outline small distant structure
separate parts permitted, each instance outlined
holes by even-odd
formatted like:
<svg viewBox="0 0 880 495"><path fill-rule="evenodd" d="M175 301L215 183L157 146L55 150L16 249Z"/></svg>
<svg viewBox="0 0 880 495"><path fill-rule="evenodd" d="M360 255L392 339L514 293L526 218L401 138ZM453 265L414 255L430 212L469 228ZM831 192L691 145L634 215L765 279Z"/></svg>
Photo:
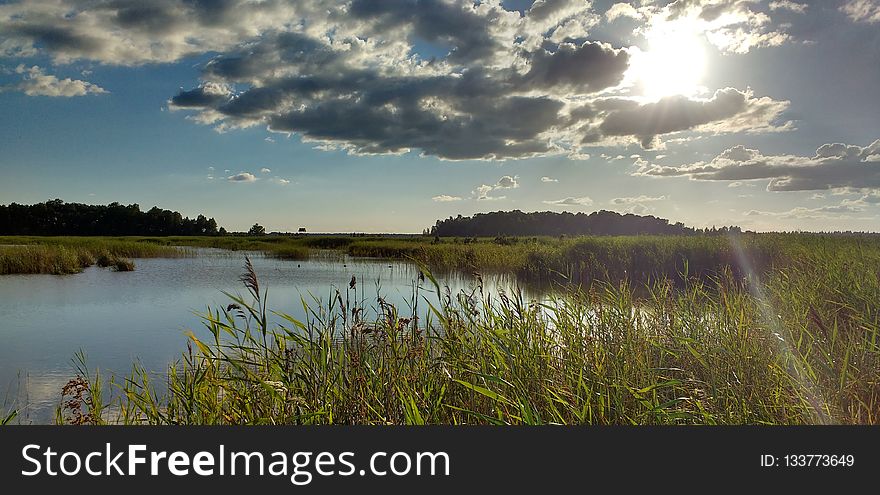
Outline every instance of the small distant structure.
<svg viewBox="0 0 880 495"><path fill-rule="evenodd" d="M305 227L302 227L298 228L298 233L306 233L306 229Z"/></svg>

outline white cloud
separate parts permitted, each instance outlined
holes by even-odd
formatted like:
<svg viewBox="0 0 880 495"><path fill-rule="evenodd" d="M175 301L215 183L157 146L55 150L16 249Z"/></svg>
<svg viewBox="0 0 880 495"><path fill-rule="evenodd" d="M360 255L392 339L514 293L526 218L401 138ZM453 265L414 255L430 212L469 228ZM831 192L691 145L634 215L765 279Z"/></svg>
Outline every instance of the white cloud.
<svg viewBox="0 0 880 495"><path fill-rule="evenodd" d="M813 208L801 207L796 207L786 211L777 212L756 210L750 210L745 213L746 216L766 216L777 217L785 219L809 219L832 218L845 218L851 213L858 213L863 211L862 207L854 205L841 204L839 205L832 205Z"/></svg>
<svg viewBox="0 0 880 495"><path fill-rule="evenodd" d="M567 197L562 199L556 200L546 200L542 202L550 205L563 206L586 207L592 205L594 201L590 198L585 196L583 197Z"/></svg>
<svg viewBox="0 0 880 495"><path fill-rule="evenodd" d="M768 5L771 11L778 10L788 10L797 13L803 13L808 9L808 4L798 3L791 0L772 0Z"/></svg>
<svg viewBox="0 0 880 495"><path fill-rule="evenodd" d="M544 176L540 179L542 183L556 183L560 181L557 179L546 176Z"/></svg>
<svg viewBox="0 0 880 495"><path fill-rule="evenodd" d="M495 189L507 189L518 188L519 184L517 180L519 176L502 176L494 186Z"/></svg>
<svg viewBox="0 0 880 495"><path fill-rule="evenodd" d="M483 201L500 200L505 199L507 196L490 196L490 193L498 187L482 184L472 191L472 195L475 199Z"/></svg>
<svg viewBox="0 0 880 495"><path fill-rule="evenodd" d="M613 205L626 205L638 203L651 202L662 201L668 199L665 195L654 197L643 195L633 197L622 197L614 198L608 202Z"/></svg>
<svg viewBox="0 0 880 495"><path fill-rule="evenodd" d="M849 0L840 7L840 10L846 14L852 20L856 22L876 23L880 21L880 1L876 0Z"/></svg>
<svg viewBox="0 0 880 495"><path fill-rule="evenodd" d="M271 173L271 169L264 167L260 169L260 173L264 174L268 174Z"/></svg>
<svg viewBox="0 0 880 495"><path fill-rule="evenodd" d="M655 24L682 22L703 33L708 41L724 53L744 54L756 48L779 46L792 40L785 23L775 22L771 16L783 9L797 12L800 7L788 0L774 2L775 9L770 8L770 12L764 12L760 2L753 0L676 0L661 8L655 8L651 21Z"/></svg>
<svg viewBox="0 0 880 495"><path fill-rule="evenodd" d="M292 182L290 180L278 177L275 177L271 179L270 178L270 182L280 185L288 185Z"/></svg>
<svg viewBox="0 0 880 495"><path fill-rule="evenodd" d="M461 201L462 197L443 194L432 197L432 201L437 202L450 202Z"/></svg>
<svg viewBox="0 0 880 495"><path fill-rule="evenodd" d="M857 199L854 200L850 199L844 199L840 205L856 207L859 208L867 206L880 206L880 190L871 190Z"/></svg>
<svg viewBox="0 0 880 495"><path fill-rule="evenodd" d="M44 70L38 66L26 67L20 64L14 71L19 74L23 74L23 79L20 83L6 88L20 91L29 96L70 97L75 97L93 94L103 94L108 92L99 86L86 81L70 79L71 78L60 79L53 75L46 74Z"/></svg>
<svg viewBox="0 0 880 495"><path fill-rule="evenodd" d="M629 3L620 2L612 5L604 14L608 22L613 21L621 17L627 17L633 19L641 19L643 15Z"/></svg>
<svg viewBox="0 0 880 495"><path fill-rule="evenodd" d="M257 178L254 174L247 172L240 172L240 173L233 175L227 177L227 180L231 182L253 182L257 180Z"/></svg>

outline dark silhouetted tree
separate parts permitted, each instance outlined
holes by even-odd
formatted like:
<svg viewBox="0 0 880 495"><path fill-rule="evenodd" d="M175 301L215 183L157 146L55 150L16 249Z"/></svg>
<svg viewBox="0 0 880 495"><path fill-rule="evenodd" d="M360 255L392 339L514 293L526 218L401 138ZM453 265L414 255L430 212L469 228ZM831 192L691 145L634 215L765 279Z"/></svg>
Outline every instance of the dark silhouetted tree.
<svg viewBox="0 0 880 495"><path fill-rule="evenodd" d="M527 213L517 210L507 212L503 211L476 214L471 217L464 217L460 215L443 220L438 220L428 233L433 236L482 237L525 236L548 235L556 236L567 235L628 235L645 234L668 235L689 235L697 233L695 229L684 226L681 222L670 224L668 220L648 215L623 214L604 210L591 213L549 212L551 211Z"/></svg>
<svg viewBox="0 0 880 495"><path fill-rule="evenodd" d="M0 205L0 234L9 235L156 235L219 235L218 226L214 219L200 215L194 220L183 216L179 213L154 207L143 213L138 204L122 205L116 202L106 205L91 205L76 203L65 203L58 198L47 202L31 205L22 205L14 203L7 205Z"/></svg>

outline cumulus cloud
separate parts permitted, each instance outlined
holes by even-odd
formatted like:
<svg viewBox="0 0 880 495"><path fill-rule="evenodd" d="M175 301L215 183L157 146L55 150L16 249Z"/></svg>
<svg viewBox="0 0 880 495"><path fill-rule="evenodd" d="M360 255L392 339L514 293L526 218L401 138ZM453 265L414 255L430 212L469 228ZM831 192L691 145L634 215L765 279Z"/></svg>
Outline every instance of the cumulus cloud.
<svg viewBox="0 0 880 495"><path fill-rule="evenodd" d="M763 11L761 2L753 0L675 0L662 8L654 7L656 14L653 19L667 22L684 20L702 31L709 42L725 53L746 53L756 48L778 46L792 40L792 36L787 31L787 23L773 21L770 15L781 10L799 12L803 10L797 3L787 0L773 2L770 13Z"/></svg>
<svg viewBox="0 0 880 495"><path fill-rule="evenodd" d="M797 13L803 13L807 10L808 6L807 4L800 3L789 0L774 0L769 3L768 6L771 11L778 10L788 10Z"/></svg>
<svg viewBox="0 0 880 495"><path fill-rule="evenodd" d="M629 57L626 51L615 49L610 44L595 42L585 42L579 45L571 43L563 43L556 46L552 52L542 49L532 54L530 69L518 83L531 88L563 88L580 93L591 93L619 84L628 66Z"/></svg>
<svg viewBox="0 0 880 495"><path fill-rule="evenodd" d="M240 173L226 177L229 182L236 182L247 183L256 181L257 177L253 174L248 172L240 172Z"/></svg>
<svg viewBox="0 0 880 495"><path fill-rule="evenodd" d="M562 199L556 200L548 200L542 202L550 205L563 206L586 207L592 205L594 201L590 198L585 196L583 197L567 197Z"/></svg>
<svg viewBox="0 0 880 495"><path fill-rule="evenodd" d="M678 166L662 166L647 164L641 166L636 175L660 177L687 176L694 180L709 181L743 181L768 180L768 191L804 191L846 188L854 190L880 190L880 160L875 159L880 153L880 138L869 145L864 147L835 143L824 144L817 149L815 156L781 155L763 155L757 150L746 148L740 145L726 150L711 160Z"/></svg>
<svg viewBox="0 0 880 495"><path fill-rule="evenodd" d="M138 0L95 1L87 0L29 0L0 5L0 28L4 41L0 46L6 55L33 55L43 51L60 63L82 60L93 60L106 64L130 66L156 62L172 62L189 55L214 51L223 51L287 23L295 23L314 6L312 1L292 3L282 0L268 0L253 2L248 0L200 1L160 0L145 2Z"/></svg>
<svg viewBox="0 0 880 495"><path fill-rule="evenodd" d="M292 182L288 179L287 179L279 177L274 177L269 181L271 182L280 185L288 185Z"/></svg>
<svg viewBox="0 0 880 495"><path fill-rule="evenodd" d="M541 180L542 183L555 183L560 181L557 179L546 176L542 176L540 180Z"/></svg>
<svg viewBox="0 0 880 495"><path fill-rule="evenodd" d="M792 122L779 122L783 113L789 106L789 101L778 101L765 97L757 98L749 91L742 91L732 88L718 89L710 99L692 99L679 95L665 97L656 102L641 104L617 101L610 102L612 107L619 106L608 113L598 128L604 136L635 136L644 148L652 148L658 135L694 129L700 131L719 133L724 132L744 132L777 131L791 128Z"/></svg>
<svg viewBox="0 0 880 495"><path fill-rule="evenodd" d="M849 0L843 4L840 8L850 19L856 22L876 23L880 22L880 1L876 0Z"/></svg>
<svg viewBox="0 0 880 495"><path fill-rule="evenodd" d="M46 74L44 70L37 66L27 67L20 65L16 67L15 72L23 75L23 80L18 84L5 88L20 91L29 96L70 97L85 96L91 94L103 94L108 92L99 86L85 81L67 78L60 79L53 75Z"/></svg>
<svg viewBox="0 0 880 495"><path fill-rule="evenodd" d="M867 194L862 195L857 199L844 199L840 204L847 206L861 207L870 206L880 206L880 190L872 190L867 192Z"/></svg>
<svg viewBox="0 0 880 495"><path fill-rule="evenodd" d="M482 201L501 200L506 198L506 196L492 196L490 195L493 190L497 189L497 187L484 184L476 187L475 191L472 191L472 195L474 199Z"/></svg>
<svg viewBox="0 0 880 495"><path fill-rule="evenodd" d="M264 167L260 169L260 173L264 174L268 174L271 173L271 169Z"/></svg>
<svg viewBox="0 0 880 495"><path fill-rule="evenodd" d="M210 82L172 97L169 105L176 109L188 108L203 115L201 121L227 128L267 125L271 131L300 134L305 139L333 145L353 153L402 153L413 150L447 159L493 159L516 158L562 152L561 140L570 139L563 131L589 116L576 112L565 112L574 96L594 93L620 83L628 66L628 53L599 42L559 43L551 51L542 46L509 62L522 63L523 69L507 66L487 68L481 65L461 69L456 66L415 64L410 58L377 66L375 49L354 38L332 44L300 34L288 33L266 37L244 49L219 55L205 67L203 77ZM234 95L226 89L235 84L250 88Z"/></svg>
<svg viewBox="0 0 880 495"><path fill-rule="evenodd" d="M461 201L462 197L443 194L432 197L432 201L437 202L450 202Z"/></svg>
<svg viewBox="0 0 880 495"><path fill-rule="evenodd" d="M507 189L518 188L519 184L517 180L519 176L502 176L494 186L495 189Z"/></svg>
<svg viewBox="0 0 880 495"><path fill-rule="evenodd" d="M642 18L642 14L629 3L620 2L612 5L604 14L608 21L613 21L621 17L636 19Z"/></svg>
<svg viewBox="0 0 880 495"><path fill-rule="evenodd" d="M591 29L601 21L591 2L580 0L536 0L525 13L505 9L503 2L459 0L438 1L332 0L225 0L216 2L180 0L94 2L90 0L35 0L0 4L0 56L47 56L57 63L87 60L102 64L127 66L178 61L188 56L210 54L212 58L201 66L201 84L169 96L168 109L188 111L190 120L225 131L256 126L314 143L315 148L344 150L356 154L398 154L412 151L449 160L482 159L516 159L562 153L574 159L587 157L582 148L635 137L647 146L656 144L660 135L689 130L712 133L777 130L786 126L776 121L788 104L727 87L708 100L671 99L647 105L625 98L608 99L608 94L621 95L632 49L589 39ZM678 0L670 4L642 2L636 10L618 3L605 13L606 18L638 17L645 28L684 17L699 19L697 27L708 36L736 38L726 51L772 44L783 36L747 0ZM427 43L444 55L428 56L418 51Z"/></svg>

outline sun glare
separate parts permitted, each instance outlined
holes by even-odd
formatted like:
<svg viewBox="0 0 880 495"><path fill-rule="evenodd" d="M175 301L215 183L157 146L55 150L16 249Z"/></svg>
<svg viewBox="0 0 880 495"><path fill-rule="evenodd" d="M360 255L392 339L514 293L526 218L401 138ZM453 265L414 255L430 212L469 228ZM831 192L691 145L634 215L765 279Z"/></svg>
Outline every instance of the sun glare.
<svg viewBox="0 0 880 495"><path fill-rule="evenodd" d="M634 82L646 98L657 99L665 96L678 95L691 96L699 92L705 69L705 60L704 41L698 30L688 22L672 22L652 27L646 36L648 43L647 50L635 53L633 62Z"/></svg>

